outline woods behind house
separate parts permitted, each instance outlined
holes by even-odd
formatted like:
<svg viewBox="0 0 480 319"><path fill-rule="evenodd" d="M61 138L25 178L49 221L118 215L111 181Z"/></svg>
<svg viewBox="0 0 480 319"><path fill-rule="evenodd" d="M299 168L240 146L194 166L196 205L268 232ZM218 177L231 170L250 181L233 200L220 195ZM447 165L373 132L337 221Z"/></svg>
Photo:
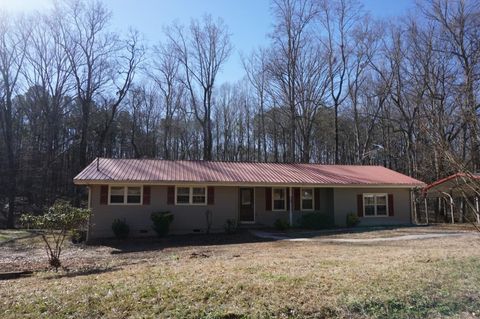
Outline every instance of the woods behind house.
<svg viewBox="0 0 480 319"><path fill-rule="evenodd" d="M388 167L428 182L458 170L456 162L469 171L477 171L480 164L479 110L480 2L471 0L422 0L413 12L385 21L375 19L354 0L272 0L271 7L274 24L264 46L251 52L242 52L232 44L228 22L206 15L187 24L177 23L163 27L165 37L161 43L147 43L138 31L114 32L111 26L111 13L101 1L57 1L49 12L13 16L3 12L0 19L0 203L7 225L12 227L19 202L39 209L59 198L81 198L71 179L96 156L106 157L221 160L226 161L313 162L328 164L376 164ZM245 72L243 78L236 82L219 82L219 76L226 61L240 54Z"/></svg>

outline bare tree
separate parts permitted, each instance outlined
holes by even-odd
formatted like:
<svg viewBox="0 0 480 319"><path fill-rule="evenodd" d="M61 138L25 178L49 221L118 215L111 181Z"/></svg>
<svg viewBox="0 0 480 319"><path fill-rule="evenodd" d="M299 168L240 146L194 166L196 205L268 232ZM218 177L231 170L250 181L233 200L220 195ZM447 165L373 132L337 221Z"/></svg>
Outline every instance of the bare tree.
<svg viewBox="0 0 480 319"><path fill-rule="evenodd" d="M87 159L87 141L88 143L92 108L98 106L104 110L103 126L100 130L97 153L102 155L105 138L113 121L119 106L125 97L132 82L137 67L143 54L138 32L132 31L126 40L121 40L117 34L108 31L108 24L112 15L100 1L83 2L78 0L73 0L63 4L57 3L55 9L55 23L59 26L62 33L62 44L68 57L73 77L75 96L80 106L82 114L80 128L79 155L79 167L85 167Z"/></svg>
<svg viewBox="0 0 480 319"><path fill-rule="evenodd" d="M326 37L322 41L327 53L327 58L330 100L335 113L334 123L335 129L335 164L338 164L340 160L339 153L339 109L342 104L348 95L348 90L346 87L349 69L350 57L352 49L353 40L350 36L357 22L362 20L361 17L362 11L360 5L354 0L334 0L336 1L322 0L321 7L320 21L326 32Z"/></svg>
<svg viewBox="0 0 480 319"><path fill-rule="evenodd" d="M56 179L60 172L58 172L58 163L67 148L66 144L72 141L62 139L63 119L71 103L71 99L67 98L67 94L71 93L70 77L71 71L67 56L61 44L61 34L49 15L45 14L36 14L30 21L32 28L32 33L29 39L26 54L26 63L22 71L26 79L26 83L30 88L25 97L26 108L25 113L29 118L29 122L38 124L31 126L32 133L40 137L36 146L36 152L40 158L41 182L46 184L38 192L49 201L53 202L56 198Z"/></svg>
<svg viewBox="0 0 480 319"><path fill-rule="evenodd" d="M180 62L174 53L174 46L157 45L154 49L151 68L146 72L154 82L160 91L162 104L161 105L164 114L163 127L163 157L166 159L171 159L173 119L178 110L182 106L181 104L185 89L181 82L180 73Z"/></svg>
<svg viewBox="0 0 480 319"><path fill-rule="evenodd" d="M260 133L261 147L259 144L258 150L259 154L258 159L263 158L264 163L268 161L267 146L265 123L265 113L268 96L269 86L268 79L268 62L269 53L264 49L259 49L251 54L248 58L241 59L248 79L254 89L259 109ZM259 155L261 151L263 154Z"/></svg>
<svg viewBox="0 0 480 319"><path fill-rule="evenodd" d="M16 110L13 102L14 96L19 91L21 73L25 60L27 42L29 35L29 29L24 20L13 20L8 17L6 13L1 13L0 18L0 117L1 129L6 150L7 164L8 168L7 185L8 208L7 217L7 227L14 228L15 199L17 192L17 167L16 148L15 144L16 138L13 127L13 123Z"/></svg>
<svg viewBox="0 0 480 319"><path fill-rule="evenodd" d="M441 45L435 48L443 53L452 55L461 70L462 81L459 87L464 101L461 101L464 117L469 129L470 148L471 160L471 166L474 171L480 167L480 146L478 110L480 106L477 100L477 92L479 85L480 40L479 23L480 4L478 1L462 0L431 0L428 5L423 6L422 10L425 16L439 27L440 31L436 35L440 38L441 42L448 43L448 46Z"/></svg>
<svg viewBox="0 0 480 319"><path fill-rule="evenodd" d="M232 48L230 41L230 35L226 26L222 20L214 21L211 16L205 15L201 21L193 19L187 31L183 26L176 24L166 30L167 35L179 61L183 69L183 75L182 79L189 92L191 108L203 131L203 159L208 160L212 159L212 147L213 143L212 132L212 111L213 105L212 100L217 76L220 69L230 55Z"/></svg>
<svg viewBox="0 0 480 319"><path fill-rule="evenodd" d="M273 42L272 45L274 54L270 63L269 68L272 77L275 81L273 89L276 91L277 99L288 109L289 115L289 139L288 162L294 162L296 158L296 143L298 95L296 91L298 84L298 69L302 52L307 44L313 40L312 33L312 25L318 13L318 8L315 2L310 0L275 0L272 4L272 9L276 22L274 29L270 36Z"/></svg>

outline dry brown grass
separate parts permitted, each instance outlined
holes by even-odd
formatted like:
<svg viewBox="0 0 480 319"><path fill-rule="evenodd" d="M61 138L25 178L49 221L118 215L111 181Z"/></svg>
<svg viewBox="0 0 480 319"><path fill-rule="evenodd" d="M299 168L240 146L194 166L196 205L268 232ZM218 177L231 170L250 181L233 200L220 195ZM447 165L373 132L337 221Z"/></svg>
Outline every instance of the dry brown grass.
<svg viewBox="0 0 480 319"><path fill-rule="evenodd" d="M179 242L163 242L137 245L145 250L111 255L112 246L98 246L70 252L67 264L72 270L68 273L39 272L33 277L0 282L1 318L36 317L60 318L65 317L88 318L105 317L109 318L130 317L207 317L211 318L260 317L405 317L471 316L472 312L480 313L480 238L464 237L364 244L338 244L314 242L259 242L219 245L223 240L237 242L223 236L213 245L191 245ZM42 261L37 247L31 242L30 255L33 260L30 266ZM12 247L3 247L3 255L14 252ZM239 241L252 239L238 236ZM129 245L125 250L129 251L136 246Z"/></svg>

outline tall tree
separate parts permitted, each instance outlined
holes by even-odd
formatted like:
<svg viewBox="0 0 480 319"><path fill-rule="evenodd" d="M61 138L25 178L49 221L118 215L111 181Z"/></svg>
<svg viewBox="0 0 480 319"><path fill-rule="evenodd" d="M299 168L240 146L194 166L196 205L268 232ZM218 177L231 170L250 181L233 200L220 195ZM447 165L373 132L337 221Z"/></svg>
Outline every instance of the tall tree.
<svg viewBox="0 0 480 319"><path fill-rule="evenodd" d="M277 91L278 99L288 109L289 115L289 124L288 161L293 163L296 159L296 139L298 107L298 98L297 89L299 77L298 70L303 51L309 42L313 41L312 32L312 25L318 13L318 8L315 1L307 0L274 0L272 3L272 10L276 21L273 32L271 34L274 56L270 63L270 71L275 82L275 90Z"/></svg>
<svg viewBox="0 0 480 319"><path fill-rule="evenodd" d="M192 20L188 29L180 25L176 24L167 29L167 35L179 61L183 69L183 75L182 80L184 84L189 92L191 108L203 131L203 159L208 160L212 160L212 148L213 144L212 131L212 120L213 98L216 78L220 69L230 55L232 50L232 46L230 42L230 35L227 27L221 19L214 21L210 15L205 15L201 21L197 20Z"/></svg>
<svg viewBox="0 0 480 319"><path fill-rule="evenodd" d="M15 198L17 193L17 176L18 164L16 156L16 137L14 133L13 121L16 112L13 100L15 95L19 90L21 76L26 54L27 42L29 35L29 27L24 20L11 20L6 13L1 13L0 18L0 119L2 135L6 149L7 165L7 188L6 186L8 200L7 223L8 228L14 227Z"/></svg>
<svg viewBox="0 0 480 319"><path fill-rule="evenodd" d="M181 84L180 71L180 62L174 52L174 46L159 45L154 47L153 52L152 64L150 70L146 72L154 82L160 93L161 97L161 105L163 113L163 158L168 159L172 159L172 141L174 125L174 117L181 105L182 99L185 93L185 86Z"/></svg>
<svg viewBox="0 0 480 319"><path fill-rule="evenodd" d="M339 111L340 107L348 96L348 90L346 87L349 69L350 57L354 40L351 38L351 34L358 22L362 20L362 11L360 6L356 0L321 0L321 6L320 21L326 32L326 36L322 41L327 54L327 60L329 84L328 89L330 96L330 102L335 114L334 122L335 132L335 164L339 164L340 160L339 139Z"/></svg>
<svg viewBox="0 0 480 319"><path fill-rule="evenodd" d="M473 0L431 0L429 4L423 7L423 12L427 18L435 23L439 28L438 36L441 41L436 43L441 45L434 49L442 51L445 54L449 54L453 56L461 71L461 82L459 83L463 101L461 102L463 115L468 126L469 132L471 163L471 168L474 171L480 168L480 134L478 111L480 107L478 100L478 91L480 79L479 67L480 65L480 35L479 26L480 2ZM443 46L441 42L448 43L447 47Z"/></svg>

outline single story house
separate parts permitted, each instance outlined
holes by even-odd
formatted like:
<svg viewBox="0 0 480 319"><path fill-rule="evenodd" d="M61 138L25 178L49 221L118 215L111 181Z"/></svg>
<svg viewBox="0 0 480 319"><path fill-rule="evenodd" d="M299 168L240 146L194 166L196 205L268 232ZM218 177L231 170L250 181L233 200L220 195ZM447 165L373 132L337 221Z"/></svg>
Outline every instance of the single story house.
<svg viewBox="0 0 480 319"><path fill-rule="evenodd" d="M361 225L409 224L412 220L413 189L425 186L423 182L380 166L333 165L286 163L268 163L166 160L148 159L119 159L97 158L74 178L74 184L88 186L89 203L92 213L89 228L89 238L113 237L111 226L114 219L122 219L129 223L131 236L153 235L150 214L155 211L170 211L175 217L170 229L172 233L204 232L207 228L207 215L210 215L210 231L223 231L227 220L234 220L241 224L251 224L257 226L272 226L277 219L282 219L295 226L304 214L317 212L330 215L336 226L345 226L347 215L353 213L359 215Z"/></svg>

